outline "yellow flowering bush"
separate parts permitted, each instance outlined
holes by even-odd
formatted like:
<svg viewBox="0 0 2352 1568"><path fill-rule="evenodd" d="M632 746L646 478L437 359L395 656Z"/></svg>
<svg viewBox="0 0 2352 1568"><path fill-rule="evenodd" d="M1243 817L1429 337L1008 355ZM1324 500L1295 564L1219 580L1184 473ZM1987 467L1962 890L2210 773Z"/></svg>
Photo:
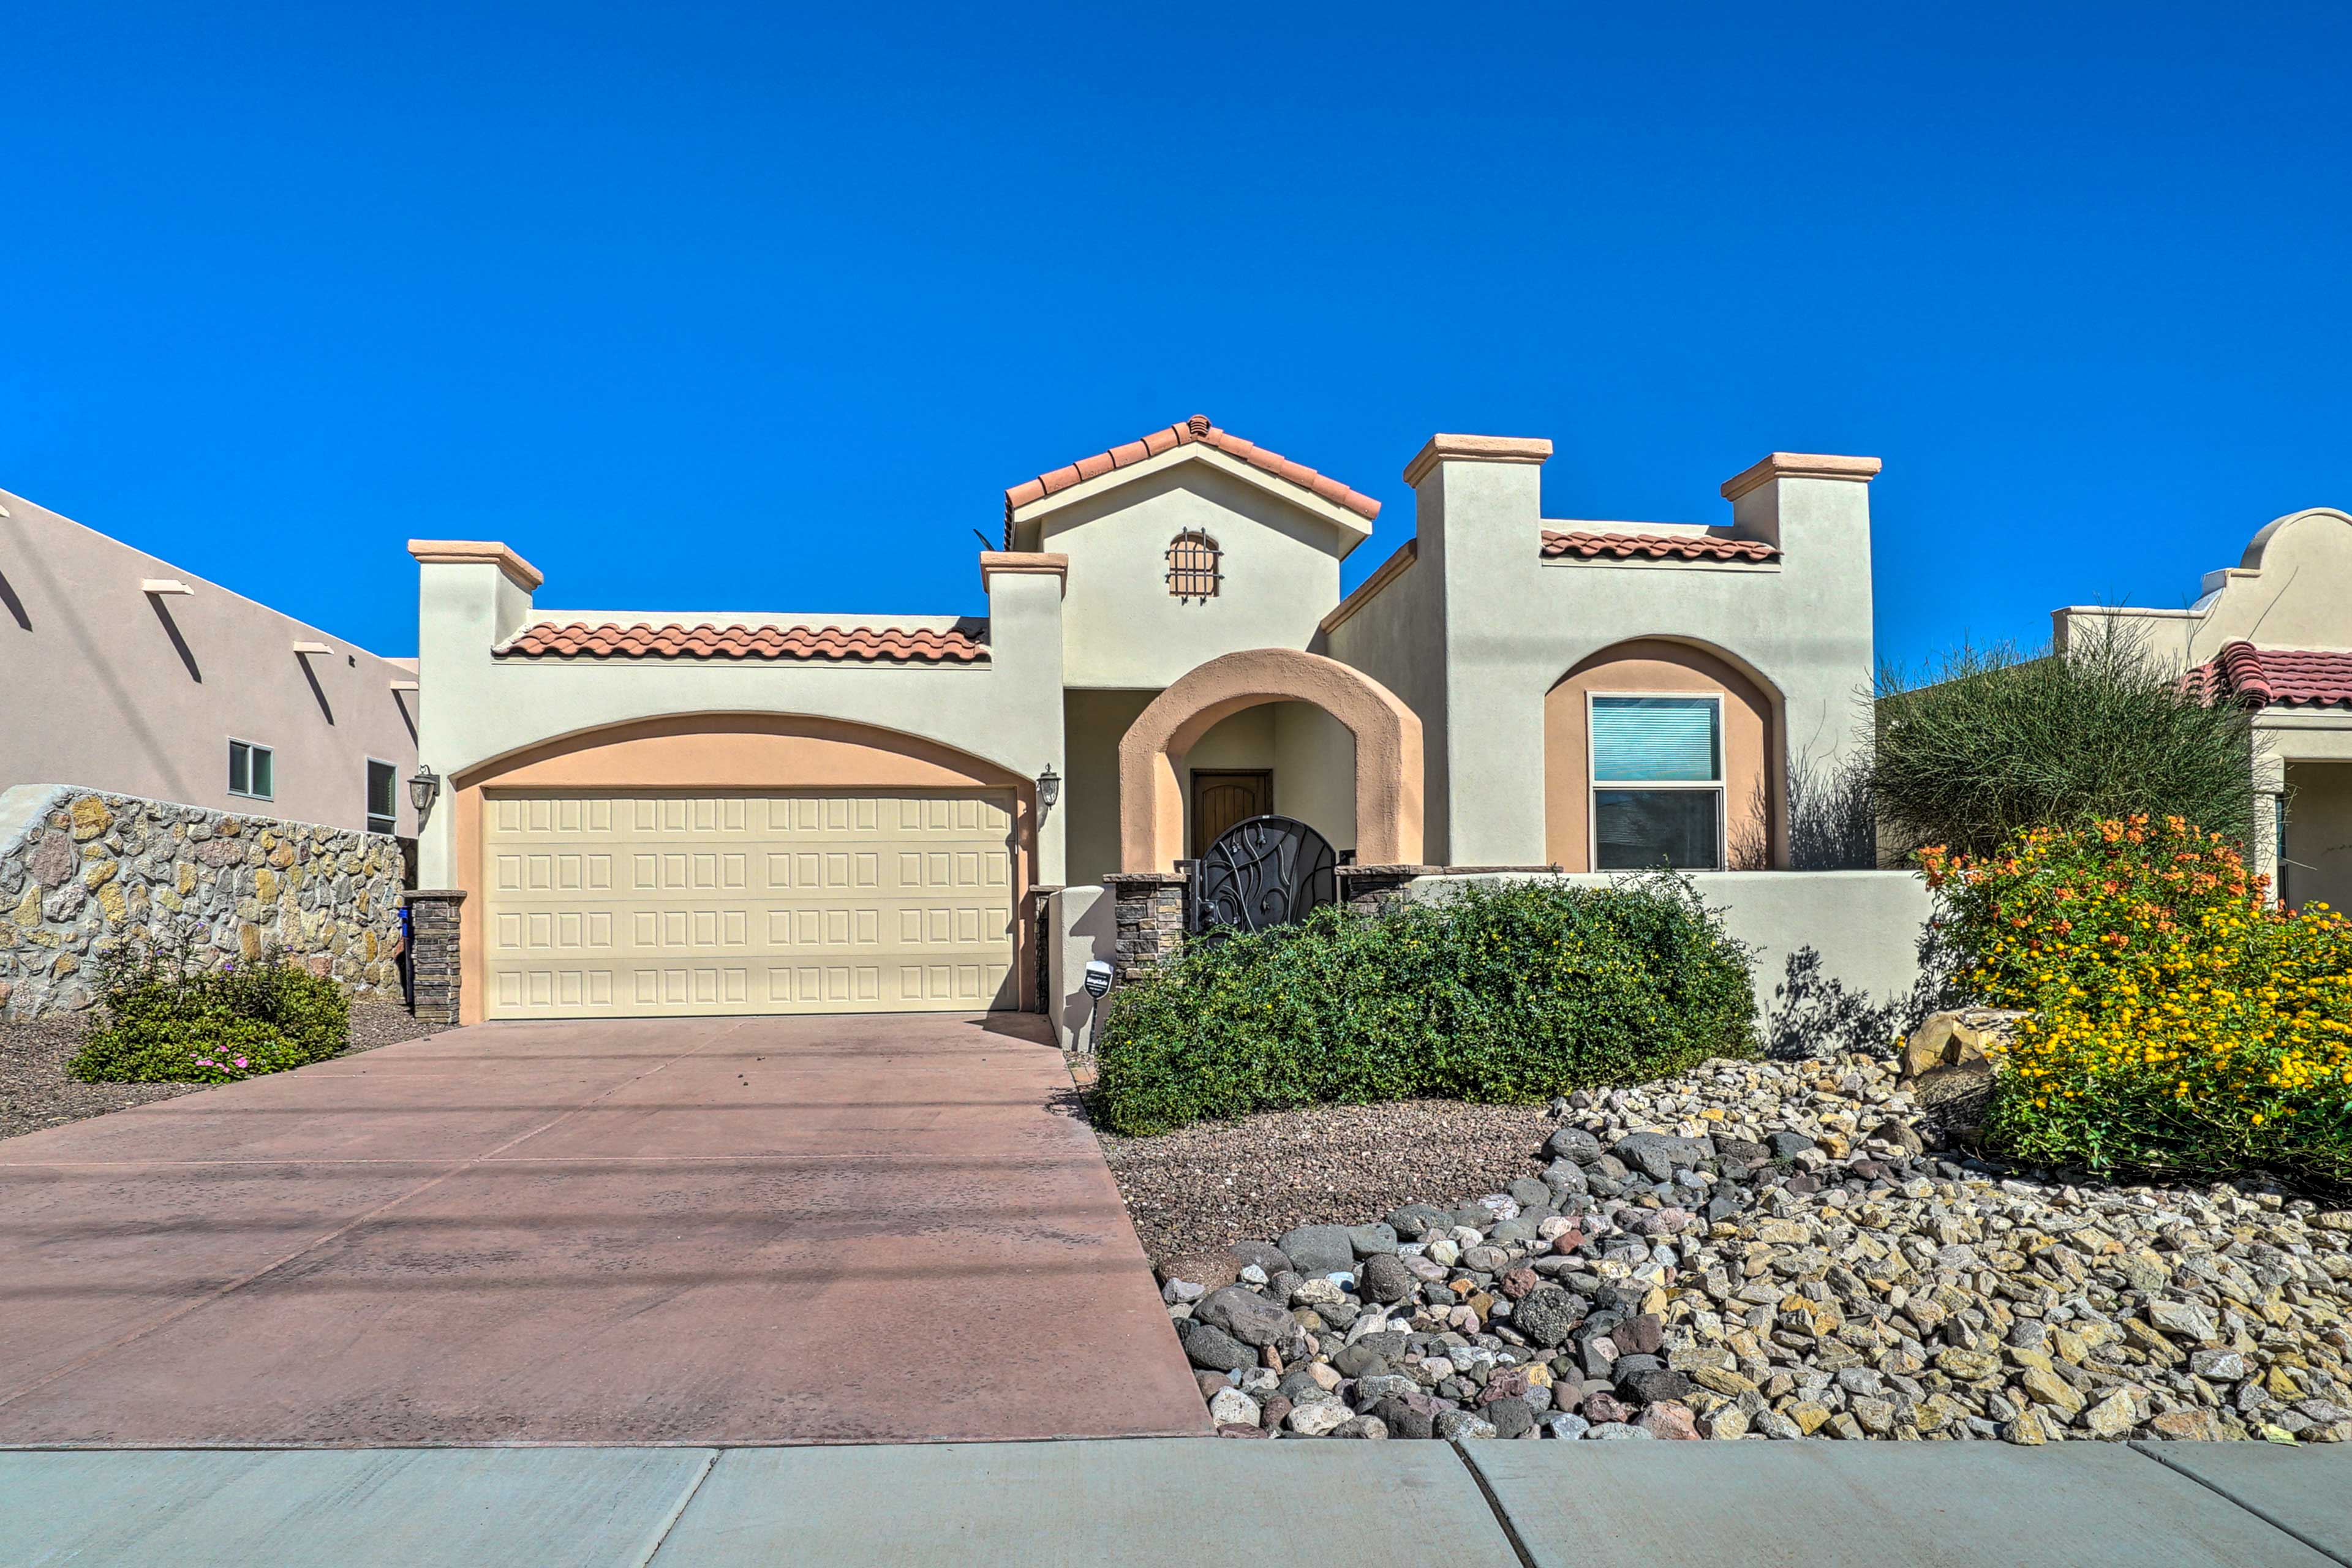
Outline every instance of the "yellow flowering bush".
<svg viewBox="0 0 2352 1568"><path fill-rule="evenodd" d="M1975 858L1929 847L1919 858L1941 904L1942 929L1961 958L1960 985L1986 1004L2032 1011L1997 1069L1986 1134L1997 1146L2020 1158L2215 1175L2260 1167L2311 1182L2352 1179L2352 925L2322 904L2283 911L2226 839L2174 818L2131 817L2020 833L2005 853Z"/></svg>

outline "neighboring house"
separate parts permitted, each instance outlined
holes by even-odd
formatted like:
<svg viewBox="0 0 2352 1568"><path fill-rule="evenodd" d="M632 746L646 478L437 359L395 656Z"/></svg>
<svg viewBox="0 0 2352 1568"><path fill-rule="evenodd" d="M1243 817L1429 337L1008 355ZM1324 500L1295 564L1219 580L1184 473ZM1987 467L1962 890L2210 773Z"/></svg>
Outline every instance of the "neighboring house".
<svg viewBox="0 0 2352 1568"><path fill-rule="evenodd" d="M2254 709L2255 862L2290 905L2324 901L2335 909L2352 909L2352 514L2315 507L2277 518L2254 534L2237 566L2206 574L2200 599L2183 611L2072 606L2053 611L2053 641L2062 651L2077 630L2111 619L2130 629L2200 693L2244 701Z"/></svg>
<svg viewBox="0 0 2352 1568"><path fill-rule="evenodd" d="M0 491L0 792L17 785L70 785L250 816L407 836L415 830L405 782L415 768L416 681L413 662L383 659L5 491Z"/></svg>
<svg viewBox="0 0 2352 1568"><path fill-rule="evenodd" d="M1719 525L1546 521L1538 499L1548 440L1436 436L1404 471L1417 493L1417 534L1343 601L1339 563L1371 534L1377 501L1196 417L1019 485L1006 492L1004 549L979 554L986 618L755 613L677 616L539 608L540 574L500 542L420 542L420 672L429 692L420 756L446 785L420 837L419 972L457 982L456 1015L473 1018L1010 1007L1038 1001L1033 893L1127 873L1168 873L1233 821L1268 811L1301 818L1366 866L1757 868L1787 864L1786 779L1791 763L1834 763L1853 745L1873 666L1868 485L1876 459L1773 454L1723 486L1731 516Z"/></svg>

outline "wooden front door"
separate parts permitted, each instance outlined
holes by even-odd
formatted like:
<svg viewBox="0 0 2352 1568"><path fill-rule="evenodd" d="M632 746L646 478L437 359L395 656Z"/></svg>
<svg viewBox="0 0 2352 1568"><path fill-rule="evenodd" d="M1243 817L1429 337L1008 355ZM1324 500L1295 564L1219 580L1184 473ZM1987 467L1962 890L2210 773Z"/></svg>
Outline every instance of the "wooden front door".
<svg viewBox="0 0 2352 1568"><path fill-rule="evenodd" d="M1192 774L1191 854L1195 858L1235 823L1272 812L1271 772L1260 771L1196 771Z"/></svg>

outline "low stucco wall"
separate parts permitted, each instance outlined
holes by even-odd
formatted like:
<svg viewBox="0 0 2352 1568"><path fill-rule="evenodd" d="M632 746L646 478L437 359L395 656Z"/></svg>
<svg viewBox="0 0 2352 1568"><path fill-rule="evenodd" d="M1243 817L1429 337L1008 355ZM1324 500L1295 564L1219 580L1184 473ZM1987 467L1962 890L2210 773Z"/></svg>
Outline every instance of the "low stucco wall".
<svg viewBox="0 0 2352 1568"><path fill-rule="evenodd" d="M1783 1038L1791 1029L1828 1027L1832 1016L1843 1013L1851 1027L1892 1028L1920 979L1919 942L1933 906L1925 880L1910 871L1805 871L1694 873L1686 878L1708 908L1720 911L1727 933L1751 948L1756 997L1769 1043L1788 1046L1804 1043ZM1423 878L1408 889L1413 899L1440 898L1462 883L1532 879L1525 877L1440 877ZM1560 880L1581 886L1603 886L1622 879L1605 873L1562 874Z"/></svg>
<svg viewBox="0 0 2352 1568"><path fill-rule="evenodd" d="M1047 1011L1062 1049L1078 1051L1092 1049L1092 1026L1097 1016L1094 999L1086 992L1083 982L1087 964L1093 960L1116 961L1116 901L1102 885L1087 885L1065 889L1053 896L1046 929L1049 932Z"/></svg>
<svg viewBox="0 0 2352 1568"><path fill-rule="evenodd" d="M1727 932L1753 950L1754 987L1767 1046L1783 1051L1885 1046L1896 1028L1906 1026L1921 974L1918 947L1933 902L1923 880L1914 873L1887 871L1771 872L1696 873L1688 879L1708 908L1720 911ZM1085 964L1093 958L1115 959L1115 902L1100 886L1066 889L1055 898L1049 971L1049 1009L1065 1049L1086 1047L1092 1003L1082 987ZM1535 879L1538 873L1422 877L1408 886L1407 896L1422 900L1446 898L1462 886ZM1560 875L1558 879L1580 886L1604 886L1622 879L1586 873Z"/></svg>
<svg viewBox="0 0 2352 1568"><path fill-rule="evenodd" d="M299 962L357 994L399 992L396 952L402 861L397 839L328 826L245 816L65 785L25 785L0 794L0 1017L25 1018L89 1007L99 964L137 939L171 945L211 968L273 954Z"/></svg>

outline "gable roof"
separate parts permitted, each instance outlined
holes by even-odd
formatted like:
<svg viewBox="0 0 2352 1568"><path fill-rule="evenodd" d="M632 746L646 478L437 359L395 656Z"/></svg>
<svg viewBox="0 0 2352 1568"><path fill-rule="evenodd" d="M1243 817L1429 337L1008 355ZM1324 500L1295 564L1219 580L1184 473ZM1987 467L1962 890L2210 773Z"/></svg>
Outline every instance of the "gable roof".
<svg viewBox="0 0 2352 1568"><path fill-rule="evenodd" d="M1216 426L1203 415L1194 415L1187 420L1046 473L1005 490L1005 517L1009 538L1014 513L1021 508L1118 468L1129 467L1183 446L1199 444L1232 457L1370 521L1377 518L1381 503L1338 481Z"/></svg>
<svg viewBox="0 0 2352 1568"><path fill-rule="evenodd" d="M2240 639L2228 644L2214 658L2188 671L2183 683L2193 695L2207 702L2224 696L2244 699L2258 707L2352 707L2352 651L2265 648Z"/></svg>
<svg viewBox="0 0 2352 1568"><path fill-rule="evenodd" d="M632 624L535 623L493 651L497 657L665 658L952 664L984 663L990 658L987 647L962 632L925 628L748 626L709 623Z"/></svg>

